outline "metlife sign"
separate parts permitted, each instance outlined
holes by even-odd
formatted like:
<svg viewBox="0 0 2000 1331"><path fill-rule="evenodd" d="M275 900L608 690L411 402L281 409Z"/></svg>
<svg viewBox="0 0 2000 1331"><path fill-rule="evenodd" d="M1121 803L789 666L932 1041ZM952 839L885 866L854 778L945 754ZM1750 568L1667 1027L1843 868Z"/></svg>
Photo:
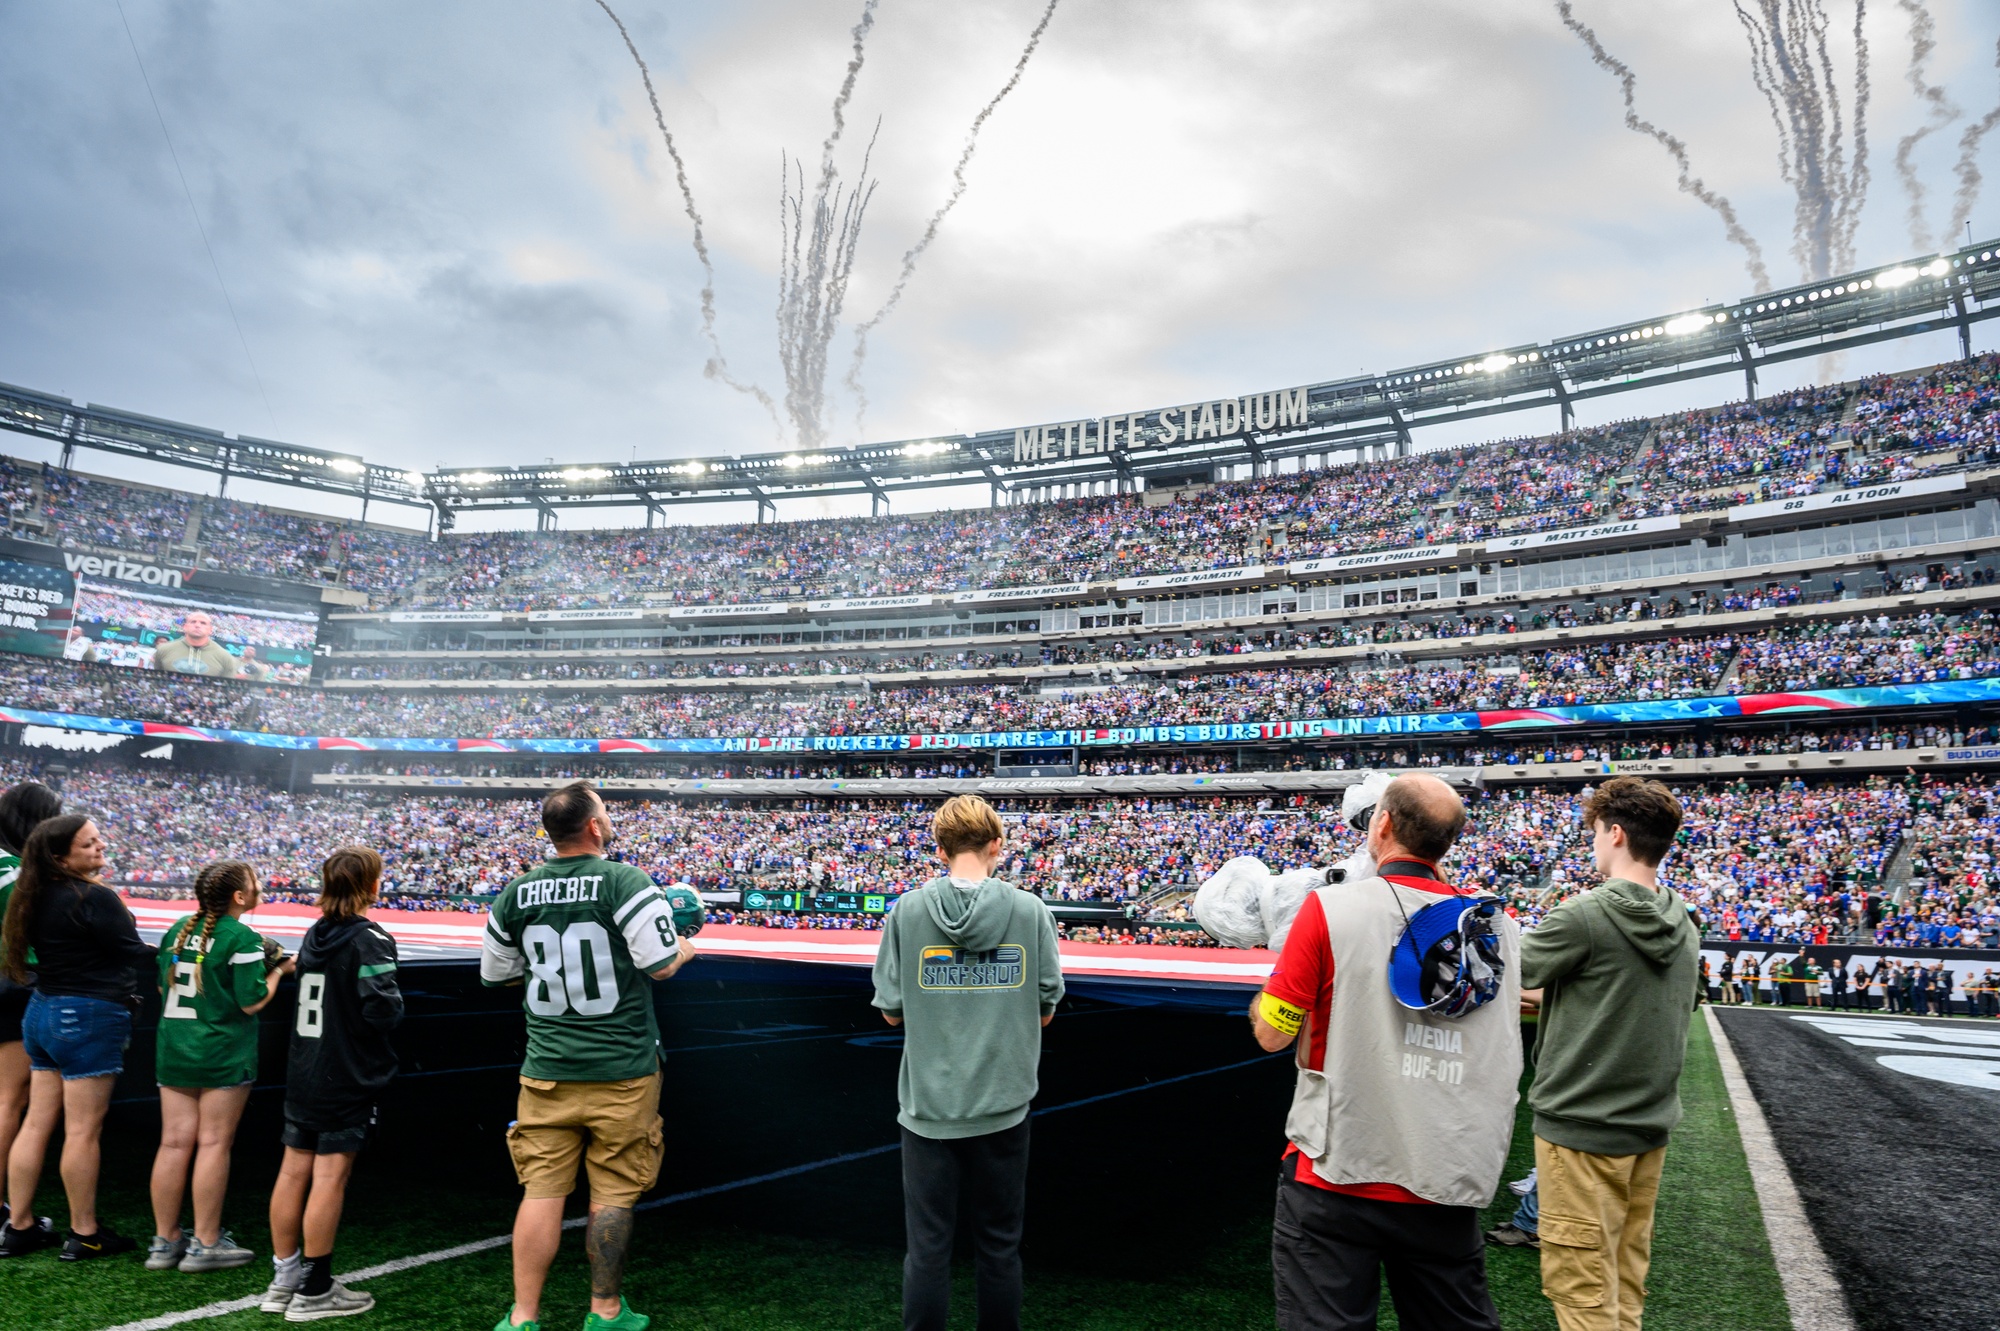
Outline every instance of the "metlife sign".
<svg viewBox="0 0 2000 1331"><path fill-rule="evenodd" d="M1962 472L1946 476L1927 477L1831 492L1733 506L1727 510L1727 517L1732 522L1888 503L1917 497L1963 491L1966 487L1966 477Z"/></svg>
<svg viewBox="0 0 2000 1331"><path fill-rule="evenodd" d="M1109 417L1068 421L1015 430L1013 461L1018 464L1124 452L1134 449L1236 437L1255 432L1299 429L1313 424L1309 387L1298 387Z"/></svg>

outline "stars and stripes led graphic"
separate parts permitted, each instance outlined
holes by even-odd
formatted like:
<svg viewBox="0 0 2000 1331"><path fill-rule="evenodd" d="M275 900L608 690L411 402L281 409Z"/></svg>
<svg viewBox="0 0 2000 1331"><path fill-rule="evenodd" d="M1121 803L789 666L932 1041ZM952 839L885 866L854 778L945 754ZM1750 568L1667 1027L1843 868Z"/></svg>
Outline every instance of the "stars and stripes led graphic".
<svg viewBox="0 0 2000 1331"><path fill-rule="evenodd" d="M1761 694L1482 711L1462 711L1258 722L963 733L809 736L548 738L297 736L0 707L0 721L118 734L285 749L412 752L651 753L840 752L999 748L1022 749L1149 744L1188 746L1363 736L1468 734L1591 725L1636 725L1761 716L2000 701L2000 677Z"/></svg>

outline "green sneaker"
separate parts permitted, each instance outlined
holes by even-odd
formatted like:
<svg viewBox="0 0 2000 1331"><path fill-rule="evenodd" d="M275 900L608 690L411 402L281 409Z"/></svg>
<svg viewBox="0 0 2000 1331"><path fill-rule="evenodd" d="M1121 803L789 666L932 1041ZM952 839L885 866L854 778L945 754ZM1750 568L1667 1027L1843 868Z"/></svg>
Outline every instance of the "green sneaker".
<svg viewBox="0 0 2000 1331"><path fill-rule="evenodd" d="M605 1318L593 1311L587 1315L583 1331L644 1331L650 1324L650 1317L632 1311L621 1294L619 1314L614 1318Z"/></svg>
<svg viewBox="0 0 2000 1331"><path fill-rule="evenodd" d="M539 1331L539 1321L531 1321L524 1323L516 1324L511 1321L512 1311L511 1306L509 1312L503 1315L492 1331Z"/></svg>

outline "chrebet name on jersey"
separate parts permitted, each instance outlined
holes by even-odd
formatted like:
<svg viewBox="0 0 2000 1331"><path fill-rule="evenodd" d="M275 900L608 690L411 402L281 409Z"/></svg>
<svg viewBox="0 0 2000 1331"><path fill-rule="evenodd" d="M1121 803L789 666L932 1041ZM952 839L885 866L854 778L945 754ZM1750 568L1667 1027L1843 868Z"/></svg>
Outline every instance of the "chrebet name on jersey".
<svg viewBox="0 0 2000 1331"><path fill-rule="evenodd" d="M517 889L518 904L522 907L597 901L604 875L583 875L522 882Z"/></svg>

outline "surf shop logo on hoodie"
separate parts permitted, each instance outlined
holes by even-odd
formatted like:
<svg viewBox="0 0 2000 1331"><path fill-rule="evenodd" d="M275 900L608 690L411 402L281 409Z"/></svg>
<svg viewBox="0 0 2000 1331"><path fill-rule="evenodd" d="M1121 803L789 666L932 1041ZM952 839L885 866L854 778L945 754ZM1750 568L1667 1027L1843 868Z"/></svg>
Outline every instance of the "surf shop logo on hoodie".
<svg viewBox="0 0 2000 1331"><path fill-rule="evenodd" d="M1025 983L1025 951L1021 945L1006 944L990 950L974 950L944 946L927 946L921 952L918 981L920 989L972 990L1017 988Z"/></svg>

